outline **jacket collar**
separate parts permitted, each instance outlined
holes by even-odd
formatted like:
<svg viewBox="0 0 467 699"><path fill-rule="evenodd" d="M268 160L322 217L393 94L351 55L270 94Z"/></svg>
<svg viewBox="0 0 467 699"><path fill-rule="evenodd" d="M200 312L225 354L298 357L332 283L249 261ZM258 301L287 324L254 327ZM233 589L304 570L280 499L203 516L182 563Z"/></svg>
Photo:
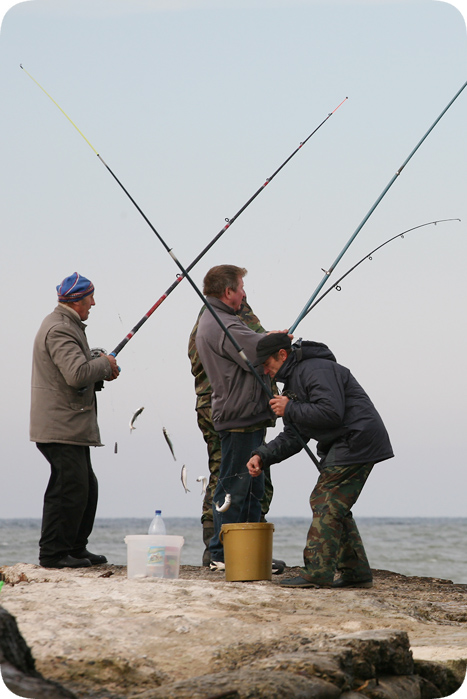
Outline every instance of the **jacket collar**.
<svg viewBox="0 0 467 699"><path fill-rule="evenodd" d="M70 308L68 304L59 303L55 310L61 313L63 313L85 330L87 326L81 319L78 313L74 309Z"/></svg>
<svg viewBox="0 0 467 699"><path fill-rule="evenodd" d="M207 295L206 299L211 306L215 309L223 311L228 313L232 315L236 315L234 309L229 306L216 297L208 296Z"/></svg>
<svg viewBox="0 0 467 699"><path fill-rule="evenodd" d="M296 352L292 349L292 351L282 365L277 373L274 378L279 381L284 382L290 373L293 367L297 362Z"/></svg>

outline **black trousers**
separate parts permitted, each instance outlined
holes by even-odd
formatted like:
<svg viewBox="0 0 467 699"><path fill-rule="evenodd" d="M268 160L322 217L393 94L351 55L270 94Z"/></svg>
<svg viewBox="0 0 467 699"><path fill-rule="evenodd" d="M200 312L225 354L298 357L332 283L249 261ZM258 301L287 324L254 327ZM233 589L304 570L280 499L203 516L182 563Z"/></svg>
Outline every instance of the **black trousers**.
<svg viewBox="0 0 467 699"><path fill-rule="evenodd" d="M55 443L37 444L38 448L48 461L51 467L51 474L44 498L42 525L39 546L39 559L41 564L47 564L60 559L68 554L77 554L86 548L89 536L93 528L98 498L98 486L96 477L92 469L89 447Z"/></svg>

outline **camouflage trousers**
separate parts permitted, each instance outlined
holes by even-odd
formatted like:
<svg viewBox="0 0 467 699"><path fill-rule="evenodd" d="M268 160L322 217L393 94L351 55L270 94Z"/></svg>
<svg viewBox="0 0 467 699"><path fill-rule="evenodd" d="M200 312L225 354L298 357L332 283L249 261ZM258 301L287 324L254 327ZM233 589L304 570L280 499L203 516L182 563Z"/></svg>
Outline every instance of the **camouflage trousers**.
<svg viewBox="0 0 467 699"><path fill-rule="evenodd" d="M208 456L208 465L210 474L202 507L202 512L201 521L204 525L205 522L213 523L213 515L212 511L213 501L213 497L217 484L221 459L221 447L220 438L213 426L210 407L197 408L197 417L198 425L202 433L207 446ZM269 468L265 470L265 489L264 496L261 503L262 521L269 510L273 494L273 488Z"/></svg>
<svg viewBox="0 0 467 699"><path fill-rule="evenodd" d="M307 542L304 552L304 568L301 574L308 579L324 585L331 584L337 571L345 580L364 580L372 578L371 570L357 526L352 516L351 509L357 500L374 464L359 464L344 466L328 465L324 462L318 481L310 497L310 504L313 514L313 519L307 537Z"/></svg>

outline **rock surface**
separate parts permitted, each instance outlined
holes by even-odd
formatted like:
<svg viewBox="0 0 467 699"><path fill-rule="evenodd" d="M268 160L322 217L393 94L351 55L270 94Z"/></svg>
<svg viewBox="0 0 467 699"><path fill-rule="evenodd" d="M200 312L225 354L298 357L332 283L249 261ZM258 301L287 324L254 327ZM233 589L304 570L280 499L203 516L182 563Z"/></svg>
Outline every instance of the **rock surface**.
<svg viewBox="0 0 467 699"><path fill-rule="evenodd" d="M39 675L32 679L59 683L64 689L51 685L57 693L36 696L65 697L73 693L83 699L185 699L230 699L288 697L312 697L316 699L357 699L365 696L374 699L426 699L451 695L460 685L465 675L467 652L467 586L431 578L407 577L385 571L374 571L375 585L370 589L291 589L279 587L280 580L298 571L291 568L271 581L247 582L225 582L224 575L202 567L182 566L179 580L126 579L126 567L109 565L77 570L50 570L27 564L0 567L0 577L5 581L0 598L3 608L15 618L23 638L36 660L32 668L3 652L2 671L6 682L14 671Z"/></svg>

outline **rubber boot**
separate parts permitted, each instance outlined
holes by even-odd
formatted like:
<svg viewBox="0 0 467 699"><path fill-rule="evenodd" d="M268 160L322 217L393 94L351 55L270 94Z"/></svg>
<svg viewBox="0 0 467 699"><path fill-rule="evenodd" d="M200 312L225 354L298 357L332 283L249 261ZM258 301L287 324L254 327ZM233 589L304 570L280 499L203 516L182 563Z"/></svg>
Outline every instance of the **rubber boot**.
<svg viewBox="0 0 467 699"><path fill-rule="evenodd" d="M202 566L209 566L211 561L211 557L209 549L209 544L211 539L214 535L214 526L212 521L203 521L203 541L206 547L202 558Z"/></svg>

